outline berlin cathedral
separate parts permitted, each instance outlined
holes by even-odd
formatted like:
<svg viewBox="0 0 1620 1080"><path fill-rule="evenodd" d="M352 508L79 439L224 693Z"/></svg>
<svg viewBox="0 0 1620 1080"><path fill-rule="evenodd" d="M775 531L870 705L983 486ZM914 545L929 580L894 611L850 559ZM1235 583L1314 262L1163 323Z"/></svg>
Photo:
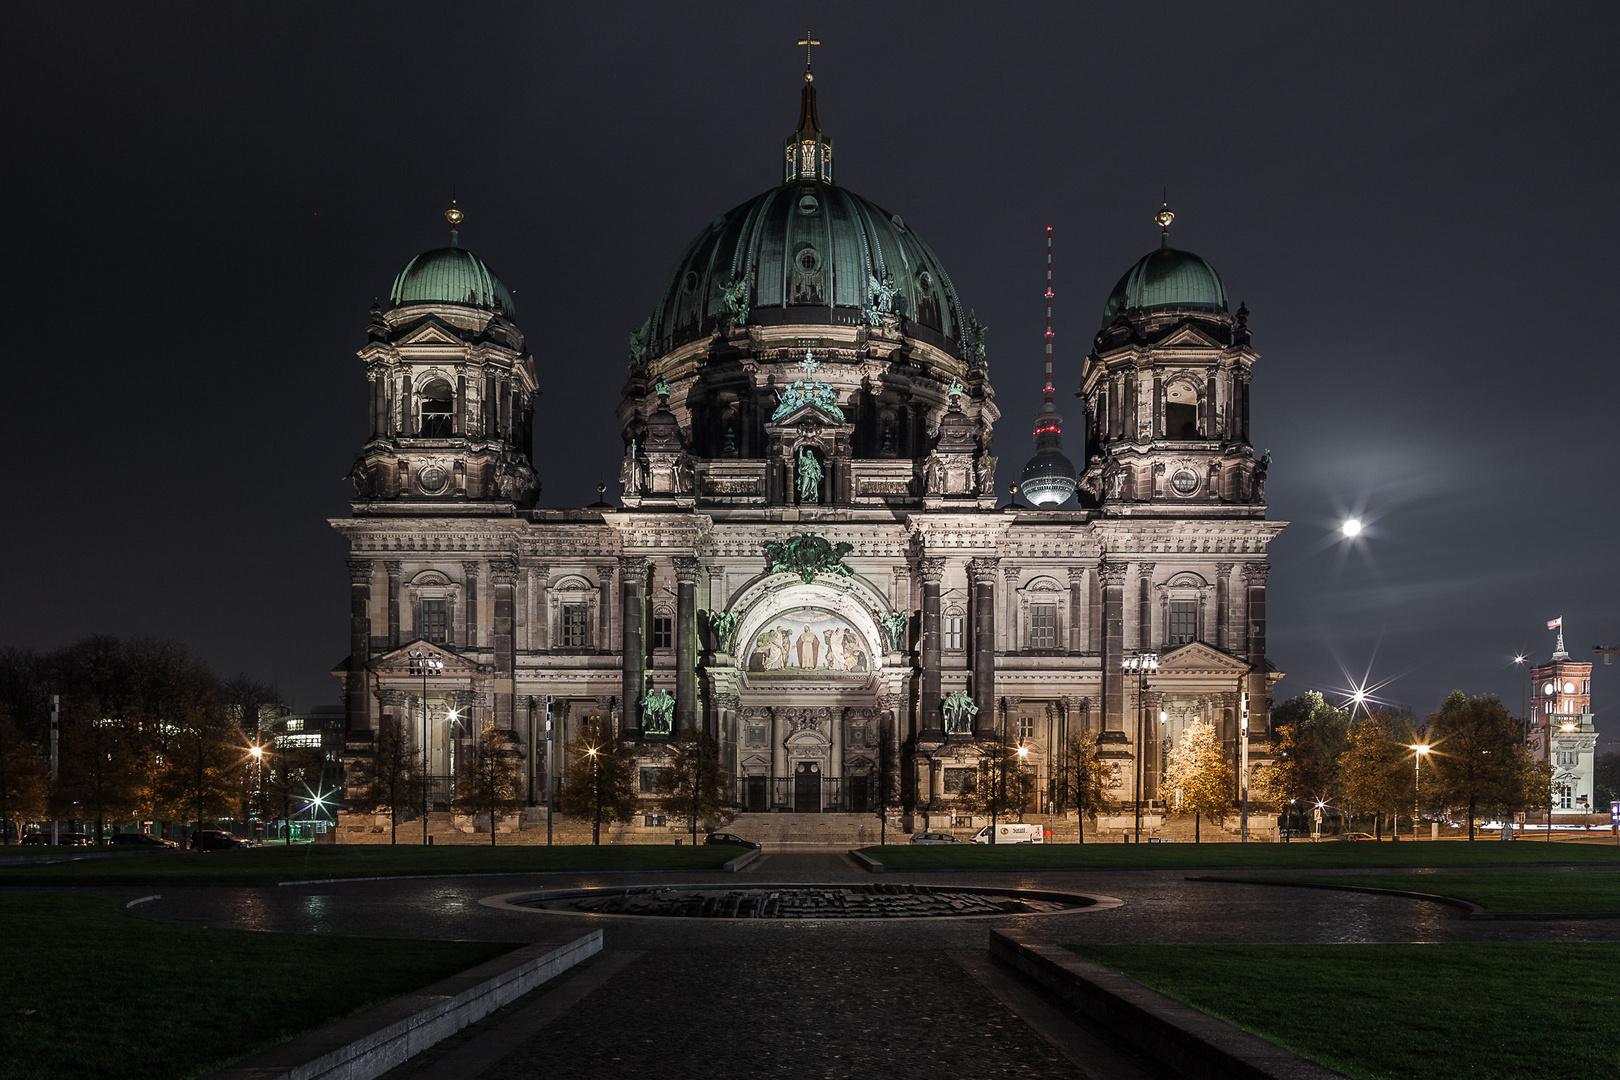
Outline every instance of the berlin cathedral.
<svg viewBox="0 0 1620 1080"><path fill-rule="evenodd" d="M1072 735L1089 732L1122 767L1116 798L1132 802L1135 771L1154 800L1167 748L1193 720L1210 722L1233 750L1247 722L1261 752L1275 670L1266 660L1267 545L1286 523L1266 519L1265 466L1250 446L1249 384L1256 362L1244 307L1230 313L1222 280L1203 258L1170 246L1168 208L1160 212L1161 242L1127 270L1107 299L1077 390L1085 412L1083 465L1066 458L1052 396L1049 299L1046 408L1035 420L1035 453L1007 505L997 498L992 430L1000 418L980 326L931 249L903 218L836 184L834 154L807 70L796 127L780 151L781 182L700 226L629 342L629 371L617 412L623 435L619 506L543 508L529 437L540 380L508 288L456 235L462 212L451 206L451 244L410 259L372 315L360 357L369 386L367 437L352 468L352 516L331 522L349 543L351 654L342 665L350 756L365 753L382 717L394 714L426 745L429 772L447 784L474 733L452 709L509 732L534 805L545 802L546 705L554 701L558 758L593 717L613 724L644 767L659 766L673 732L699 726L717 738L739 811L875 811L880 760L899 762L898 812L945 813L977 767L986 737L1016 739L1036 780L1034 810L1046 809Z"/></svg>

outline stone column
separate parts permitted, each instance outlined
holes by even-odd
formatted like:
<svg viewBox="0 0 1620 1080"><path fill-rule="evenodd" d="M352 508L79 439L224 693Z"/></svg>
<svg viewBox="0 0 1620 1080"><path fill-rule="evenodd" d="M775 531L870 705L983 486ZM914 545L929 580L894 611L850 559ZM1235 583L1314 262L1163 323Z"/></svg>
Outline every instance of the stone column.
<svg viewBox="0 0 1620 1080"><path fill-rule="evenodd" d="M463 648L468 651L475 651L478 646L478 589L479 565L475 560L462 563L464 574L466 596L464 610Z"/></svg>
<svg viewBox="0 0 1620 1080"><path fill-rule="evenodd" d="M1070 590L1068 649L1071 655L1079 654L1085 651L1084 621L1087 607L1085 591L1086 571L1084 567L1070 565L1067 569Z"/></svg>
<svg viewBox="0 0 1620 1080"><path fill-rule="evenodd" d="M921 738L939 741L944 737L941 707L941 580L945 566L945 558L927 557L922 560L921 572L924 584L921 653Z"/></svg>
<svg viewBox="0 0 1620 1080"><path fill-rule="evenodd" d="M996 655L994 593L995 580L999 559L992 557L974 557L969 564L969 573L972 603L973 639L972 649L973 699L979 710L975 717L975 734L986 736L993 734L995 695L995 669Z"/></svg>
<svg viewBox="0 0 1620 1080"><path fill-rule="evenodd" d="M345 686L347 728L351 733L371 729L368 695L368 670L370 655L371 620L369 615L370 595L370 582L375 568L370 559L352 558L347 562L351 585L351 649Z"/></svg>
<svg viewBox="0 0 1620 1080"><path fill-rule="evenodd" d="M1120 563L1102 563L1097 567L1102 589L1103 627L1101 657L1101 671L1103 690L1102 732L1106 735L1117 733L1122 737L1125 730L1124 673L1122 666L1124 654L1123 587L1127 567Z"/></svg>
<svg viewBox="0 0 1620 1080"><path fill-rule="evenodd" d="M530 607L533 612L529 635L529 647L532 651L545 652L550 648L549 629L550 606L548 596L550 571L547 564L539 564L531 568L530 585Z"/></svg>
<svg viewBox="0 0 1620 1080"><path fill-rule="evenodd" d="M400 431L402 435L409 436L414 435L416 427L411 374L407 371L402 375L401 386ZM400 465L402 469L406 466L402 459Z"/></svg>
<svg viewBox="0 0 1620 1080"><path fill-rule="evenodd" d="M739 758L738 750L739 738L737 714L740 704L740 697L734 693L715 693L713 697L714 725L710 732L720 749L720 760L726 763L734 781L739 774L738 766Z"/></svg>
<svg viewBox="0 0 1620 1080"><path fill-rule="evenodd" d="M829 741L829 776L840 780L839 788L841 799L848 796L843 784L844 770L843 766L844 760L845 732L851 708L834 709L835 714L830 722Z"/></svg>
<svg viewBox="0 0 1620 1080"><path fill-rule="evenodd" d="M911 590L911 575L909 567L901 566L894 569L892 602L896 610L908 613L913 609Z"/></svg>
<svg viewBox="0 0 1620 1080"><path fill-rule="evenodd" d="M616 567L612 564L603 564L597 567L598 585L598 624L596 628L597 651L604 654L612 652L611 618L613 609L612 596L612 580Z"/></svg>
<svg viewBox="0 0 1620 1080"><path fill-rule="evenodd" d="M1215 615L1215 643L1218 649L1230 651L1232 647L1230 639L1230 575L1234 564L1230 562L1220 562L1215 565L1216 574Z"/></svg>
<svg viewBox="0 0 1620 1080"><path fill-rule="evenodd" d="M1003 598L1003 616L999 630L1002 650L1009 655L1014 655L1021 651L1021 645L1018 611L1018 587L1023 571L1021 567L1003 566L1002 571L1004 581Z"/></svg>
<svg viewBox="0 0 1620 1080"><path fill-rule="evenodd" d="M1152 633L1152 575L1156 564L1149 562L1144 562L1137 565L1139 575L1136 647L1138 651L1148 651L1154 648Z"/></svg>
<svg viewBox="0 0 1620 1080"><path fill-rule="evenodd" d="M388 633L387 643L390 648L397 648L401 643L400 599L402 572L402 561L388 561L383 564L387 573Z"/></svg>
<svg viewBox="0 0 1620 1080"><path fill-rule="evenodd" d="M1249 712L1251 737L1256 731L1269 731L1269 713L1266 702L1266 613L1265 590L1270 567L1268 562L1246 562L1243 567L1247 594L1247 657L1250 667L1247 679L1247 689L1250 695Z"/></svg>
<svg viewBox="0 0 1620 1080"><path fill-rule="evenodd" d="M622 647L621 737L640 740L640 701L645 693L645 671L646 649L644 638L644 617L647 559L639 556L622 556L620 560Z"/></svg>
<svg viewBox="0 0 1620 1080"><path fill-rule="evenodd" d="M469 434L467 400L467 380L464 369L458 372L456 381L454 410L454 435L465 437Z"/></svg>
<svg viewBox="0 0 1620 1080"><path fill-rule="evenodd" d="M696 585L700 567L696 557L675 557L674 566L677 582L677 602L675 636L676 662L676 699L674 725L677 732L689 727L697 727L698 705L696 626Z"/></svg>
<svg viewBox="0 0 1620 1080"><path fill-rule="evenodd" d="M493 664L495 676L494 721L497 727L509 731L514 730L515 658L515 593L518 571L514 558L492 560L491 571L495 589L493 620Z"/></svg>
<svg viewBox="0 0 1620 1080"><path fill-rule="evenodd" d="M1143 783L1144 799L1158 798L1162 752L1163 726L1159 720L1159 714L1163 707L1165 695L1159 691L1149 691L1144 694L1143 706L1145 711L1144 734L1144 779Z"/></svg>
<svg viewBox="0 0 1620 1080"><path fill-rule="evenodd" d="M788 776L785 741L788 733L783 730L785 725L781 710L769 708L769 727L771 747L773 781L769 792L768 807L775 805L777 781Z"/></svg>

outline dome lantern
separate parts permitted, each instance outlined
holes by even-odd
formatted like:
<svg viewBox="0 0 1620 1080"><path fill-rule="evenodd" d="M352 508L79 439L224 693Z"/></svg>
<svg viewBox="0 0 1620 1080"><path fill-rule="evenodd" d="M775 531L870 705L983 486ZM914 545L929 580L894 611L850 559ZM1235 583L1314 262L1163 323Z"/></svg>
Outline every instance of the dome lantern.
<svg viewBox="0 0 1620 1080"><path fill-rule="evenodd" d="M801 112L795 132L786 139L784 151L784 183L800 180L819 180L825 183L832 183L832 140L822 131L817 114L816 95L811 68L811 48L821 43L807 32L804 39L797 43L806 47L806 62L805 83L801 93Z"/></svg>

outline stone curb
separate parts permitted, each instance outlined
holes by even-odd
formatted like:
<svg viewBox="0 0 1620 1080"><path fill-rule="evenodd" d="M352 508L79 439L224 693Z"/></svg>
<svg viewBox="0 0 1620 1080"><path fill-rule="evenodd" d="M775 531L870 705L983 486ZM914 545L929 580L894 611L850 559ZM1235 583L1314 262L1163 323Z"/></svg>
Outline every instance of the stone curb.
<svg viewBox="0 0 1620 1080"><path fill-rule="evenodd" d="M763 855L763 848L754 848L722 865L721 870L727 873L735 873L741 870Z"/></svg>
<svg viewBox="0 0 1620 1080"><path fill-rule="evenodd" d="M207 1075L200 1080L371 1080L602 950L602 932L597 930L562 945L544 942L526 946L418 991L260 1053Z"/></svg>
<svg viewBox="0 0 1620 1080"><path fill-rule="evenodd" d="M869 873L877 874L886 873L884 864L865 855L861 850L851 849L848 853L857 863L862 864Z"/></svg>
<svg viewBox="0 0 1620 1080"><path fill-rule="evenodd" d="M1264 885L1299 888L1311 888L1394 896L1444 904L1462 909L1468 921L1540 921L1620 919L1620 911L1576 912L1489 912L1480 905L1461 898L1432 893L1365 886L1343 885L1319 882L1300 882L1270 879L1219 877L1188 877L1187 881Z"/></svg>
<svg viewBox="0 0 1620 1080"><path fill-rule="evenodd" d="M1086 960L1058 946L1037 941L1021 930L992 930L989 942L990 957L1061 1000L1069 1007L1179 1075L1209 1080L1345 1080L1339 1073L1151 989L1105 967Z"/></svg>

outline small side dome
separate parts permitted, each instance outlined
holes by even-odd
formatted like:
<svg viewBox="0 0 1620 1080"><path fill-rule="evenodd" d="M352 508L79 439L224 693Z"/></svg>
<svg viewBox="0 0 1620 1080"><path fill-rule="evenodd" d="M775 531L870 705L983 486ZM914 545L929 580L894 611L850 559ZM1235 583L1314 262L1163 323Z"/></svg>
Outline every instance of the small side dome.
<svg viewBox="0 0 1620 1080"><path fill-rule="evenodd" d="M1120 280L1107 300L1101 326L1106 327L1125 311L1172 308L1222 313L1227 312L1227 300L1222 281L1212 266L1196 254L1163 246L1140 259Z"/></svg>
<svg viewBox="0 0 1620 1080"><path fill-rule="evenodd" d="M474 253L457 245L425 252L412 259L397 276L390 294L392 307L421 303L437 303L458 305L493 311L509 318L515 317L515 308L510 293L504 285Z"/></svg>

